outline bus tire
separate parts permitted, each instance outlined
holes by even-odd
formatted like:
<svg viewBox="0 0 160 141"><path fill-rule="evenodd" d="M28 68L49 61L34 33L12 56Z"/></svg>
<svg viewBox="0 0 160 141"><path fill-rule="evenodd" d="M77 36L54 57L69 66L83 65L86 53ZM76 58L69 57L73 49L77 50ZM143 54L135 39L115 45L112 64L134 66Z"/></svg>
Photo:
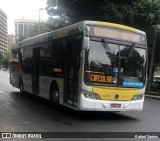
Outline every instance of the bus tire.
<svg viewBox="0 0 160 141"><path fill-rule="evenodd" d="M20 93L23 94L24 92L24 86L22 78L20 77L19 81L19 85Z"/></svg>
<svg viewBox="0 0 160 141"><path fill-rule="evenodd" d="M52 83L51 87L50 88L50 101L53 107L58 108L59 106L59 92L58 87L56 83Z"/></svg>

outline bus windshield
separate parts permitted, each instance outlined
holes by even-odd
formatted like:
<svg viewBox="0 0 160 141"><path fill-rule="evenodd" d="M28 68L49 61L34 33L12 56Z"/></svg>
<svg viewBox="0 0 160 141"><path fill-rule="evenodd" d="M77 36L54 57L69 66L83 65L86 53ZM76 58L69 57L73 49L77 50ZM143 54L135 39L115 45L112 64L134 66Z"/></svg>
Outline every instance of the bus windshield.
<svg viewBox="0 0 160 141"><path fill-rule="evenodd" d="M145 77L146 71L145 73L146 65L146 49L144 48L139 48L134 44L130 46L123 45L111 43L109 43L101 41L90 41L90 48L87 52L86 50L85 65L85 82L90 84L101 85L103 84L118 87L116 86L125 87L144 87L145 81Z"/></svg>

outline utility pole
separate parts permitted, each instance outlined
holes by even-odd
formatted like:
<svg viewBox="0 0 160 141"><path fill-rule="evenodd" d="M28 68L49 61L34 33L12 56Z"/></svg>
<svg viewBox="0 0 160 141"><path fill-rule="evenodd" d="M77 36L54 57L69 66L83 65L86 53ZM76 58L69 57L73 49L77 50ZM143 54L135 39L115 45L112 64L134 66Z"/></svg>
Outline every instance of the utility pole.
<svg viewBox="0 0 160 141"><path fill-rule="evenodd" d="M41 17L40 11L44 9L45 8L40 8L39 11L39 35L40 33L40 29Z"/></svg>

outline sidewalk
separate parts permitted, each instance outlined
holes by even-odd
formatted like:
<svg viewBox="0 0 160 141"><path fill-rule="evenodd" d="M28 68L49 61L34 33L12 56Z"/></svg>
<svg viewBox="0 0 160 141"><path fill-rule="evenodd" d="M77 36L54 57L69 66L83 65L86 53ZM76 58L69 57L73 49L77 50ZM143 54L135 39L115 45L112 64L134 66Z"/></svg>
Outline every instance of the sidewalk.
<svg viewBox="0 0 160 141"><path fill-rule="evenodd" d="M151 92L151 91L147 93L145 93L146 98L147 97L148 97L160 99L160 94L154 93L156 92Z"/></svg>

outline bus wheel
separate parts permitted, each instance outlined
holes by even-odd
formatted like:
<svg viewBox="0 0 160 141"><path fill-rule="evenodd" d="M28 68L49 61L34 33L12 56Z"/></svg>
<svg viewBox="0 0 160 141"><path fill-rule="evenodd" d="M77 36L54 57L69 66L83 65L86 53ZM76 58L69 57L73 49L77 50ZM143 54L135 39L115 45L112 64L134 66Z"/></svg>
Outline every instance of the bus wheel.
<svg viewBox="0 0 160 141"><path fill-rule="evenodd" d="M59 107L59 93L57 85L52 84L50 91L50 99L52 106L57 107L55 108Z"/></svg>
<svg viewBox="0 0 160 141"><path fill-rule="evenodd" d="M24 87L22 78L20 78L19 81L19 85L20 93L23 94L24 92Z"/></svg>

